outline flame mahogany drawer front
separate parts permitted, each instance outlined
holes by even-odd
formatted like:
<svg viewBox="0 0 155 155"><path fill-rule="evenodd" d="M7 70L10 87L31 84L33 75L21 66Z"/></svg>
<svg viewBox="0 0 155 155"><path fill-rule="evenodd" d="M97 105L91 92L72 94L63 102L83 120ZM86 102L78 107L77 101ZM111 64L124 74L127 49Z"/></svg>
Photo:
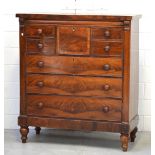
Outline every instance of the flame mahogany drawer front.
<svg viewBox="0 0 155 155"><path fill-rule="evenodd" d="M122 96L122 79L116 78L110 78L90 77L70 76L68 76L44 75L29 75L27 76L26 85L26 92L29 93L48 94L65 95L84 96L91 96L108 97L112 97L121 98Z"/></svg>
<svg viewBox="0 0 155 155"><path fill-rule="evenodd" d="M26 59L26 72L29 73L46 73L55 74L74 75L82 75L97 76L122 77L122 69L123 67L121 58L108 58L110 57L102 58L82 57L77 57L69 56L71 57L61 56L53 56L51 62L51 57L43 56L27 56Z"/></svg>
<svg viewBox="0 0 155 155"><path fill-rule="evenodd" d="M99 120L103 120L120 121L121 119L121 100L108 99L96 98L83 97L63 96L44 96L28 95L27 98L27 114L33 116L59 117L70 118L75 119L73 118L80 119Z"/></svg>
<svg viewBox="0 0 155 155"><path fill-rule="evenodd" d="M39 14L16 14L20 22L20 109L20 115L18 119L18 123L21 127L20 131L22 142L26 142L29 126L35 126L36 134L40 133L41 127L58 128L76 130L115 132L121 133L122 150L127 152L129 136L132 141L134 141L137 129L138 119L138 56L137 52L138 50L138 37L134 38L133 32L138 34L138 20L139 16L120 16L88 15L61 15Z"/></svg>

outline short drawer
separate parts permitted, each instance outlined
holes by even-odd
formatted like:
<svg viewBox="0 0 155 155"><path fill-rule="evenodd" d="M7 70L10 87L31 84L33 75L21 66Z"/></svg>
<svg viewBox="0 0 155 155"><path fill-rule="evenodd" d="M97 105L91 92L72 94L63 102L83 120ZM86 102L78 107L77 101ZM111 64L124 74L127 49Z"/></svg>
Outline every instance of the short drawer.
<svg viewBox="0 0 155 155"><path fill-rule="evenodd" d="M55 52L55 39L49 38L39 39L27 38L26 41L26 53L29 54L33 54L48 55L53 55Z"/></svg>
<svg viewBox="0 0 155 155"><path fill-rule="evenodd" d="M92 41L91 44L91 52L93 55L100 56L122 56L123 52L123 43L121 42L113 42L97 41Z"/></svg>
<svg viewBox="0 0 155 155"><path fill-rule="evenodd" d="M43 117L41 116L50 117L58 117L80 119L100 120L117 121L121 121L121 100L108 99L98 98L78 97L60 96L50 96L44 95L40 96L34 95L28 95L27 98L27 114L29 115Z"/></svg>
<svg viewBox="0 0 155 155"><path fill-rule="evenodd" d="M123 28L116 27L118 28L114 27L106 27L102 28L92 28L91 31L91 38L94 39L107 39L105 40L110 39L123 39Z"/></svg>
<svg viewBox="0 0 155 155"><path fill-rule="evenodd" d="M58 74L62 74L81 75L100 76L105 76L122 77L122 59L120 58L102 58L82 57L74 57L58 56L54 56L50 57L46 56L40 56L37 55L33 56L27 56L26 59L26 71L29 73L43 73Z"/></svg>
<svg viewBox="0 0 155 155"><path fill-rule="evenodd" d="M39 37L44 36L55 37L55 34L56 30L55 26L49 25L26 25L24 30L25 34L25 36L34 37Z"/></svg>
<svg viewBox="0 0 155 155"><path fill-rule="evenodd" d="M93 96L108 97L112 97L121 98L122 96L122 79L120 78L110 78L90 77L72 76L68 76L58 75L60 76L52 75L38 75L34 74L36 75L27 75L26 88L27 93L49 94L66 95L85 96Z"/></svg>

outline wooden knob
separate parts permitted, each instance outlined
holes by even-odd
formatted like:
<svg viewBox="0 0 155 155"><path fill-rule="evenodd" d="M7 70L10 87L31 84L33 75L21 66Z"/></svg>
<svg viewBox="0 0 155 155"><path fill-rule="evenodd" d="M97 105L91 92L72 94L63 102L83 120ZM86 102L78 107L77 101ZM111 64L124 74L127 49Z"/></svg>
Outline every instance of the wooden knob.
<svg viewBox="0 0 155 155"><path fill-rule="evenodd" d="M110 85L106 84L104 86L104 90L107 91L110 89Z"/></svg>
<svg viewBox="0 0 155 155"><path fill-rule="evenodd" d="M74 26L72 29L73 32L77 30L76 29Z"/></svg>
<svg viewBox="0 0 155 155"><path fill-rule="evenodd" d="M108 30L107 29L104 33L105 38L106 37L110 37L110 31Z"/></svg>
<svg viewBox="0 0 155 155"><path fill-rule="evenodd" d="M103 109L104 114L105 113L109 112L109 106L104 106Z"/></svg>
<svg viewBox="0 0 155 155"><path fill-rule="evenodd" d="M42 61L38 61L37 64L37 66L41 68L44 67L44 62Z"/></svg>
<svg viewBox="0 0 155 155"><path fill-rule="evenodd" d="M37 103L37 107L40 109L42 109L44 104L42 102L38 102L40 103Z"/></svg>
<svg viewBox="0 0 155 155"><path fill-rule="evenodd" d="M38 48L41 49L43 48L43 44L42 43L38 43Z"/></svg>
<svg viewBox="0 0 155 155"><path fill-rule="evenodd" d="M44 82L40 81L38 83L37 81L37 86L42 87L44 86Z"/></svg>
<svg viewBox="0 0 155 155"><path fill-rule="evenodd" d="M104 64L103 69L106 71L110 70L110 65L108 64Z"/></svg>
<svg viewBox="0 0 155 155"><path fill-rule="evenodd" d="M104 47L104 51L108 52L110 50L110 46L108 45Z"/></svg>
<svg viewBox="0 0 155 155"><path fill-rule="evenodd" d="M39 29L37 30L38 34L42 34L42 29Z"/></svg>

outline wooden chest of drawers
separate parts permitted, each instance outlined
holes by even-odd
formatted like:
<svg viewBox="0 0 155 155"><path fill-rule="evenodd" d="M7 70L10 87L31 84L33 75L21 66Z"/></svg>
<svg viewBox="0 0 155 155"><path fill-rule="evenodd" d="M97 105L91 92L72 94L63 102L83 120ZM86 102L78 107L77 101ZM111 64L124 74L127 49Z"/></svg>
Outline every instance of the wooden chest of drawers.
<svg viewBox="0 0 155 155"><path fill-rule="evenodd" d="M138 52L138 16L114 16L92 15L64 15L30 14L16 14L20 22L20 30L19 34L20 40L20 115L18 119L18 123L21 127L20 131L22 136L21 138L23 143L26 142L29 126L34 126L38 135L42 127L60 128L65 129L92 131L103 131L120 133L122 146L123 151L127 151L129 137L133 143L137 131L138 117Z"/></svg>

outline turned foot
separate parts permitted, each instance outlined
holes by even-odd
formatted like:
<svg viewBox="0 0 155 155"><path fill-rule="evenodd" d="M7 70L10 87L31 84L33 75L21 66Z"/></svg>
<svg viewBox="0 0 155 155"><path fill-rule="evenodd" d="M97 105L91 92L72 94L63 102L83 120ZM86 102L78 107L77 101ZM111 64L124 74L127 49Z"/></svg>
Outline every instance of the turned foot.
<svg viewBox="0 0 155 155"><path fill-rule="evenodd" d="M138 132L138 128L136 126L134 129L130 134L130 141L133 142L135 141L137 130Z"/></svg>
<svg viewBox="0 0 155 155"><path fill-rule="evenodd" d="M41 128L39 127L35 127L36 133L36 134L40 134L40 132Z"/></svg>
<svg viewBox="0 0 155 155"><path fill-rule="evenodd" d="M121 146L123 151L126 152L128 148L128 141L129 135L127 134L121 134L120 138L121 142Z"/></svg>
<svg viewBox="0 0 155 155"><path fill-rule="evenodd" d="M20 130L22 143L26 143L27 137L29 130L29 128L24 126L25 127L21 126Z"/></svg>

